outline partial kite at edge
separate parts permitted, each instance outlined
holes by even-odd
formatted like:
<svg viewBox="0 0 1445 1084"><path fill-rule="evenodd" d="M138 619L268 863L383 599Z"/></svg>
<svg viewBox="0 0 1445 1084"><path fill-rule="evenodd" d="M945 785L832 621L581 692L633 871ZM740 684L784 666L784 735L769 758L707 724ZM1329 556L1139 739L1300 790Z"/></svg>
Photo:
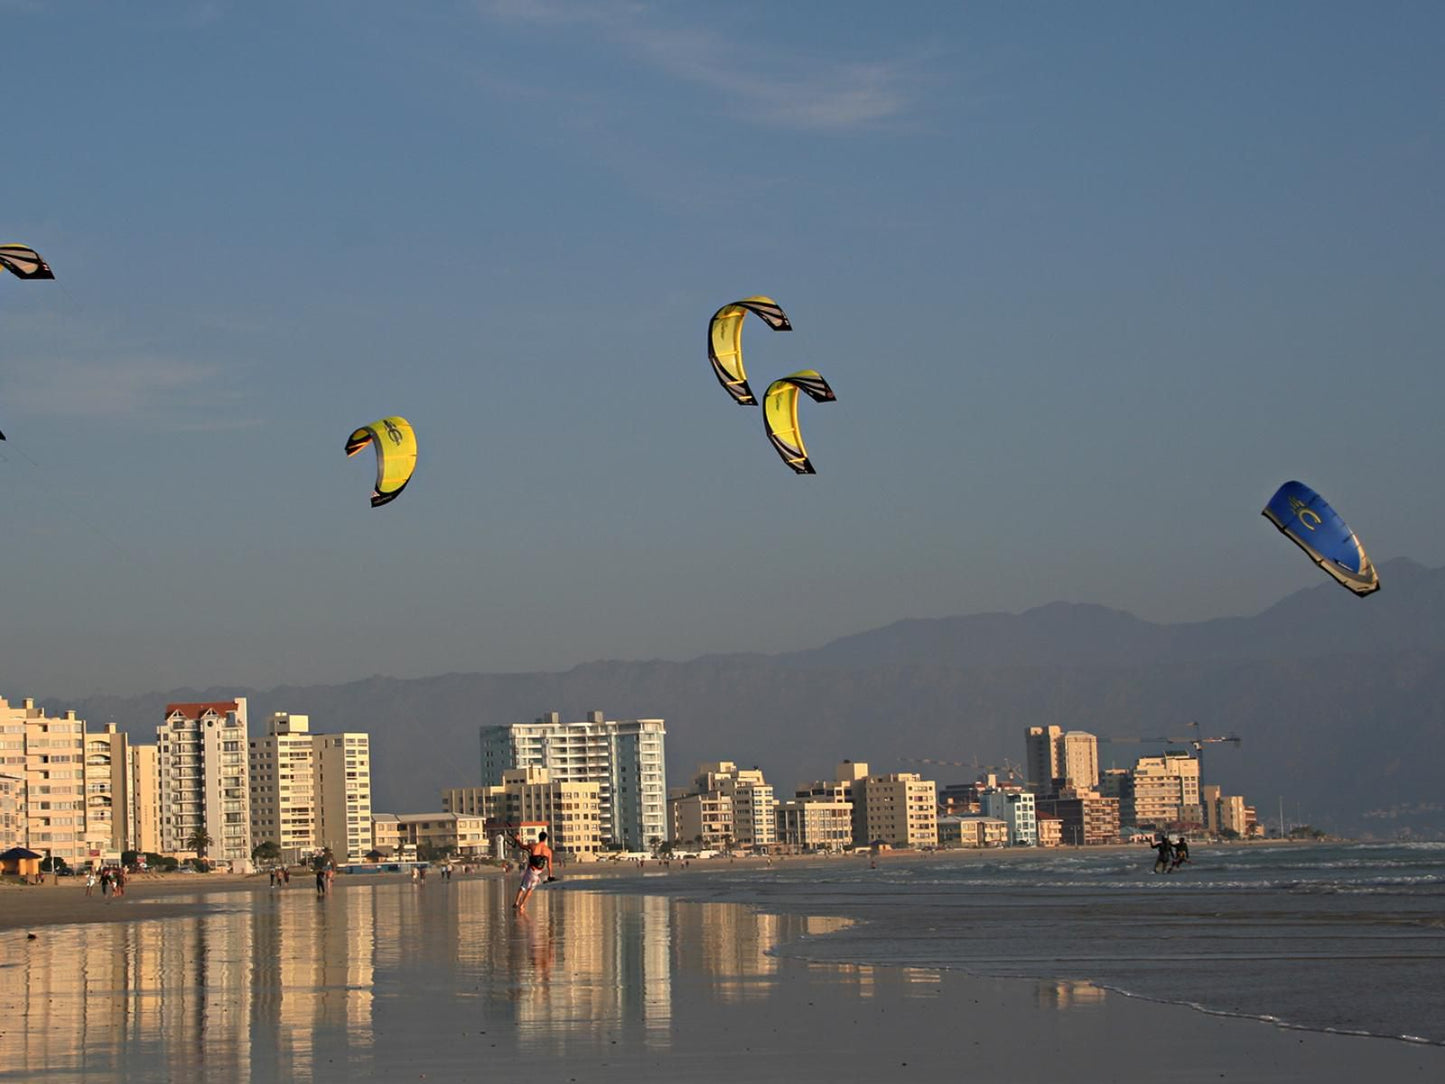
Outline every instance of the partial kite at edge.
<svg viewBox="0 0 1445 1084"><path fill-rule="evenodd" d="M792 331L792 326L782 308L771 298L761 295L743 299L720 308L713 316L709 324L708 341L709 360L720 383L739 405L756 405L757 401L748 385L741 350L742 327L747 314L751 311L775 331Z"/></svg>
<svg viewBox="0 0 1445 1084"><path fill-rule="evenodd" d="M353 456L368 445L375 445L377 472L375 485L371 500L372 507L379 507L395 499L405 488L414 472L417 455L417 446L413 428L407 420L399 416L390 416L354 431L348 439L345 450L348 457Z"/></svg>
<svg viewBox="0 0 1445 1084"><path fill-rule="evenodd" d="M53 280L55 276L47 263L34 249L22 244L8 243L0 245L0 267L25 280Z"/></svg>
<svg viewBox="0 0 1445 1084"><path fill-rule="evenodd" d="M1261 513L1317 564L1342 585L1361 598L1380 589L1378 573L1358 538L1333 508L1315 491L1298 481L1288 481L1276 492Z"/></svg>

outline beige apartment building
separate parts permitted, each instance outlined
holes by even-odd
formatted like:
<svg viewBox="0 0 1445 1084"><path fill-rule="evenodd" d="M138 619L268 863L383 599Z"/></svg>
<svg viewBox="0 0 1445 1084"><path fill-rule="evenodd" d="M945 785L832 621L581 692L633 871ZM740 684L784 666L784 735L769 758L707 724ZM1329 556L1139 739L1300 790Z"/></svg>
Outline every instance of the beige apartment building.
<svg viewBox="0 0 1445 1084"><path fill-rule="evenodd" d="M671 837L676 843L712 849L737 849L765 852L776 842L775 799L773 789L759 769L739 769L731 760L700 764L691 786L673 791L669 799Z"/></svg>
<svg viewBox="0 0 1445 1084"><path fill-rule="evenodd" d="M1029 785L1036 795L1043 796L1066 788L1094 789L1099 783L1098 740L1094 734L1079 730L1064 731L1061 727L1051 725L1046 727L1028 727L1026 733L1026 771Z"/></svg>
<svg viewBox="0 0 1445 1084"><path fill-rule="evenodd" d="M255 843L276 842L283 861L296 863L328 848L337 861L359 861L372 847L369 737L366 733L312 734L308 715L276 712L269 717L264 734L249 741L249 761L252 837Z"/></svg>
<svg viewBox="0 0 1445 1084"><path fill-rule="evenodd" d="M25 845L24 792L24 780L20 777L0 773L0 852Z"/></svg>
<svg viewBox="0 0 1445 1084"><path fill-rule="evenodd" d="M854 783L855 825L858 819L857 810L861 805L864 834L861 840L855 836L855 843L870 844L882 842L894 847L936 847L938 843L938 819L935 781L922 779L917 773L893 773L887 775L866 777Z"/></svg>
<svg viewBox="0 0 1445 1084"><path fill-rule="evenodd" d="M484 857L490 852L485 819L478 816L436 812L430 813L396 815L396 854L408 845L419 848L428 847L438 850L450 849L458 858L471 859Z"/></svg>
<svg viewBox="0 0 1445 1084"><path fill-rule="evenodd" d="M1055 798L1042 798L1037 801L1037 810L1040 817L1047 815L1060 818L1063 844L1078 846L1104 845L1118 842L1120 830L1120 804L1117 798L1106 798L1093 791L1065 792L1063 796Z"/></svg>
<svg viewBox="0 0 1445 1084"><path fill-rule="evenodd" d="M119 731L114 723L109 723L103 731L86 734L85 780L86 784L86 840L93 857L108 857L118 859L127 848L131 834L129 786L129 747L127 735Z"/></svg>
<svg viewBox="0 0 1445 1084"><path fill-rule="evenodd" d="M734 842L733 827L733 801L731 796L717 791L678 796L669 800L672 822L671 838L677 845L687 848L720 850L731 848Z"/></svg>
<svg viewBox="0 0 1445 1084"><path fill-rule="evenodd" d="M966 848L1005 847L1008 843L1008 822L1002 819L976 815L942 816L939 821L940 846L946 848L960 847Z"/></svg>
<svg viewBox="0 0 1445 1084"><path fill-rule="evenodd" d="M160 793L158 747L154 745L130 744L129 749L129 766L127 790L129 831L125 849L132 849L144 854L162 852L160 809Z"/></svg>
<svg viewBox="0 0 1445 1084"><path fill-rule="evenodd" d="M800 797L779 802L775 808L776 842L779 847L792 852L809 851L839 852L851 847L853 840L853 807L852 802L828 797Z"/></svg>
<svg viewBox="0 0 1445 1084"><path fill-rule="evenodd" d="M1249 811L1242 796L1223 795L1220 785L1206 785L1201 788L1205 827L1212 834L1217 835L1227 832L1233 832L1240 838L1247 838L1250 834Z"/></svg>
<svg viewBox="0 0 1445 1084"><path fill-rule="evenodd" d="M205 856L216 862L249 863L252 846L249 808L248 733L245 697L227 701L167 704L164 721L157 729L162 850L170 854L186 855L198 853L194 843L199 832L211 839Z"/></svg>
<svg viewBox="0 0 1445 1084"><path fill-rule="evenodd" d="M1171 751L1156 757L1142 757L1137 760L1133 772L1133 812L1135 825L1163 828L1186 819L1186 815L1192 812L1198 814L1200 807L1200 778L1198 761L1187 753Z"/></svg>
<svg viewBox="0 0 1445 1084"><path fill-rule="evenodd" d="M91 856L86 834L85 765L85 723L69 710L59 717L49 717L28 697L16 708L0 697L0 772L22 782L20 787L9 786L15 808L11 815L23 838L16 843L40 854L50 854L71 866L85 864Z"/></svg>
<svg viewBox="0 0 1445 1084"><path fill-rule="evenodd" d="M600 785L595 782L580 782L554 778L547 769L534 766L503 771L501 785L463 788L447 788L442 791L443 811L483 818L491 835L506 838L509 831L525 825L549 832L549 845L561 856L574 861L594 861L603 846Z"/></svg>

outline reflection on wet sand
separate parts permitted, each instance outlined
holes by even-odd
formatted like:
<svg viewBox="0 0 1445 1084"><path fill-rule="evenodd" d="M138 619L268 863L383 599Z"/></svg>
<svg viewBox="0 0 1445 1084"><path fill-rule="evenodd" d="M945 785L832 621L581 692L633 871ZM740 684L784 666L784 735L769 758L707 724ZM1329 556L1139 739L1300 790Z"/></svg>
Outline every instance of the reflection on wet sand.
<svg viewBox="0 0 1445 1084"><path fill-rule="evenodd" d="M198 916L49 928L35 941L7 938L0 949L0 1078L95 1081L198 1078L297 1082L385 1076L427 1035L448 1028L466 1044L456 1058L530 1051L586 1056L626 1046L659 1053L670 1049L682 989L689 1010L777 997L778 943L823 934L847 925L845 920L758 914L739 906L583 891L542 892L524 917L511 913L509 885L491 877L436 884L344 883L327 899L297 890L198 897L211 908ZM864 998L880 980L896 985L903 996L933 996L939 977L933 970L832 966L833 981Z"/></svg>

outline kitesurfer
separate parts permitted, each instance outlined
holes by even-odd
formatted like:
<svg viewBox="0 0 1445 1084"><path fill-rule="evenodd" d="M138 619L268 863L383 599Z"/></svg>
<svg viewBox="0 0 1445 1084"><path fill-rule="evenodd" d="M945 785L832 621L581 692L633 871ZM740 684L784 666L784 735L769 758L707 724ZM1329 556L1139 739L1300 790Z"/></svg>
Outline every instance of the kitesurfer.
<svg viewBox="0 0 1445 1084"><path fill-rule="evenodd" d="M526 843L514 832L512 838L514 845L527 853L527 858L523 866L522 878L513 907L519 914L525 914L526 902L538 884L542 883L544 871L546 881L554 881L551 847L547 843L547 832L539 832L537 841L533 843Z"/></svg>

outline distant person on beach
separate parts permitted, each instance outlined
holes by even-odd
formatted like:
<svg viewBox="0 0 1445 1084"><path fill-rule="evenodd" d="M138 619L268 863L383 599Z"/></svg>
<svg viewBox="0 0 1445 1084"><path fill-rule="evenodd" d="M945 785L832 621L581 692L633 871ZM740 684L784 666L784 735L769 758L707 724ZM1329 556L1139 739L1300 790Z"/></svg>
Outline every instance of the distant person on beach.
<svg viewBox="0 0 1445 1084"><path fill-rule="evenodd" d="M1157 853L1154 869L1155 873L1167 873L1171 870L1173 861L1173 849L1166 835L1159 834L1153 846Z"/></svg>
<svg viewBox="0 0 1445 1084"><path fill-rule="evenodd" d="M542 883L544 870L547 882L555 880L553 873L553 857L551 848L547 843L547 833L543 830L535 843L527 844L515 832L512 838L515 846L527 852L527 858L523 868L522 880L513 907L520 914L524 914L526 902L538 884Z"/></svg>
<svg viewBox="0 0 1445 1084"><path fill-rule="evenodd" d="M85 896L92 896L93 890L97 883L97 877L93 868L87 872L85 884Z"/></svg>

